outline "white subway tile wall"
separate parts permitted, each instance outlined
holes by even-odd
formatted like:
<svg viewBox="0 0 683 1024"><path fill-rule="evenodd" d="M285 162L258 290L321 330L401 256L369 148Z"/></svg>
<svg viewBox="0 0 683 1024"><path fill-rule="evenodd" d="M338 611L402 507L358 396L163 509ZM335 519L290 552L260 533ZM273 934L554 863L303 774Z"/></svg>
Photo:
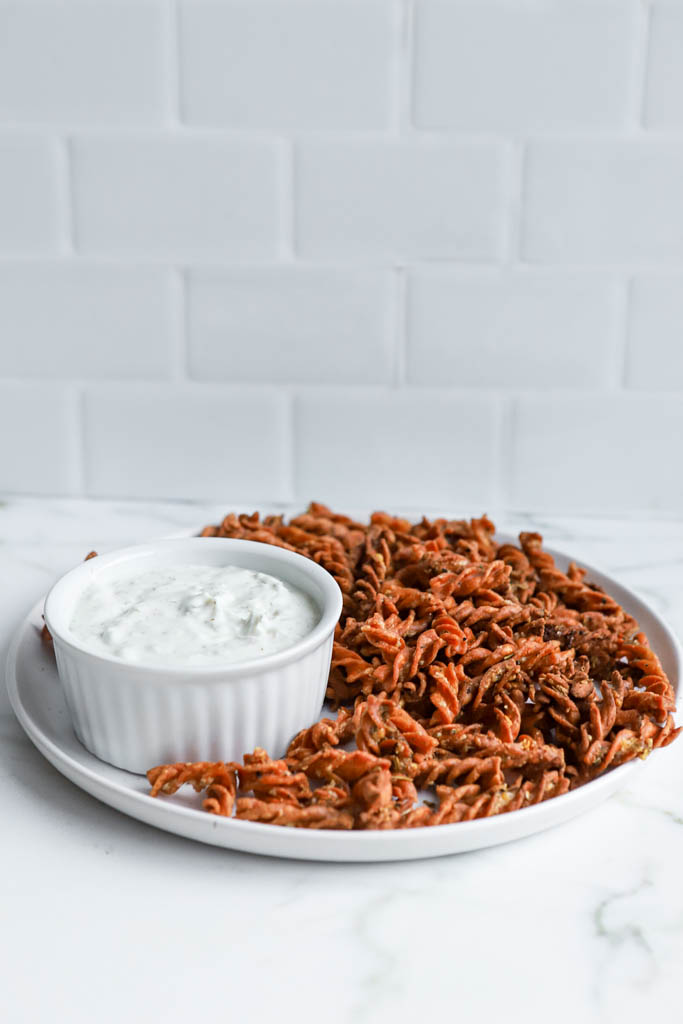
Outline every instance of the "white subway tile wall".
<svg viewBox="0 0 683 1024"><path fill-rule="evenodd" d="M183 384L153 385L136 384L118 387L105 385L86 387L83 415L85 446L85 483L88 494L107 497L128 494L162 498L171 495L183 500L228 495L236 500L285 501L291 498L288 467L289 419L285 397L272 390L198 388Z"/></svg>
<svg viewBox="0 0 683 1024"><path fill-rule="evenodd" d="M673 3L658 3L653 10L649 38L649 57L650 73L647 81L646 104L646 123L649 128L683 130L683 65L680 58L683 51L683 8L674 1Z"/></svg>
<svg viewBox="0 0 683 1024"><path fill-rule="evenodd" d="M147 255L169 259L266 259L278 256L281 232L280 144L263 138L236 141L209 136L135 133L77 137L72 143L73 191L76 247L85 254Z"/></svg>
<svg viewBox="0 0 683 1024"><path fill-rule="evenodd" d="M199 499L246 504L327 501L349 508L372 505L471 513L487 510L683 512L683 61L683 3L664 0L65 0L0 0L0 492Z"/></svg>
<svg viewBox="0 0 683 1024"><path fill-rule="evenodd" d="M643 391L656 391L660 390L683 391L683 289L681 279L676 276L641 276L633 281L630 296L630 308L626 382L629 387Z"/></svg>
<svg viewBox="0 0 683 1024"><path fill-rule="evenodd" d="M197 379L305 384L392 383L394 366L392 305L395 283L389 271L285 266L274 269L198 270L191 273L188 285L188 339L191 376Z"/></svg>
<svg viewBox="0 0 683 1024"><path fill-rule="evenodd" d="M586 141L566 140L534 140L529 144L526 162L525 198L522 228L522 255L533 263L559 262L589 266L608 264L626 266L643 263L655 265L683 264L683 140L639 139Z"/></svg>
<svg viewBox="0 0 683 1024"><path fill-rule="evenodd" d="M63 197L63 170L58 142L53 138L11 133L5 133L0 130L0 256L5 257L33 255L59 252L67 225L65 211L61 209Z"/></svg>
<svg viewBox="0 0 683 1024"><path fill-rule="evenodd" d="M174 332L172 271L162 268L123 266L98 266L62 261L48 264L0 265L0 321L5 338L3 349L3 375L18 378L134 378L150 379L170 377L172 365L172 340Z"/></svg>
<svg viewBox="0 0 683 1024"><path fill-rule="evenodd" d="M352 486L356 498L373 505L418 506L427 493L433 506L460 508L480 501L490 508L497 500L496 438L498 431L498 411L493 397L466 393L436 393L417 390L395 393L371 390L321 392L301 396L295 401L294 436L298 456L295 477L295 494L343 504Z"/></svg>
<svg viewBox="0 0 683 1024"><path fill-rule="evenodd" d="M491 261L501 257L505 223L505 147L492 142L447 142L413 138L409 140L348 138L344 140L311 140L299 143L295 158L295 251L304 258L326 260L344 259L362 262L410 262L421 259Z"/></svg>
<svg viewBox="0 0 683 1024"><path fill-rule="evenodd" d="M165 48L163 3L157 0L120 0L116 3L69 2L65 3L6 0L0 4L0 123L15 122L46 124L158 124L165 110Z"/></svg>
<svg viewBox="0 0 683 1024"><path fill-rule="evenodd" d="M628 123L632 84L632 67L637 26L637 0L555 2L534 0L422 0L417 21L415 110L419 127L447 127L467 132L534 132L620 128Z"/></svg>
<svg viewBox="0 0 683 1024"><path fill-rule="evenodd" d="M269 129L279 132L382 130L389 125L392 106L391 86L398 10L392 0L239 0L232 2L191 0L181 3L181 51L182 111L189 124L222 126L232 129L258 130Z"/></svg>
<svg viewBox="0 0 683 1024"><path fill-rule="evenodd" d="M580 512L590 507L621 514L630 507L643 507L643 501L633 501L639 488L647 488L647 507L659 511L683 504L683 474L679 472L683 421L683 403L664 400L659 396L604 394L596 404L597 415L585 415L591 397L558 393L554 395L526 396L517 400L513 415L516 443L510 471L512 503L514 507L529 507L539 511L552 511L561 507L569 512Z"/></svg>
<svg viewBox="0 0 683 1024"><path fill-rule="evenodd" d="M407 376L409 384L503 389L554 388L600 389L609 386L615 348L614 311L619 299L618 290L608 276L549 271L458 271L438 269L418 270L408 280L408 353Z"/></svg>
<svg viewBox="0 0 683 1024"><path fill-rule="evenodd" d="M77 397L70 385L56 385L46 382L4 382L0 383L0 459L4 489L10 493L70 495L79 491L82 485L80 468L78 464L79 434Z"/></svg>

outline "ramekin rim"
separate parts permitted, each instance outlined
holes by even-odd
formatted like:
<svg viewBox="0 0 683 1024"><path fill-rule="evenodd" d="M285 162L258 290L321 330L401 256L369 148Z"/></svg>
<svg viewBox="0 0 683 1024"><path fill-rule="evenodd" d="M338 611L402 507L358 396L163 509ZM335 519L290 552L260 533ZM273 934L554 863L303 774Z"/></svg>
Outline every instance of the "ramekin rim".
<svg viewBox="0 0 683 1024"><path fill-rule="evenodd" d="M215 665L179 665L132 661L95 651L67 636L59 626L55 627L50 608L60 597L60 588L76 576L86 576L90 567L86 560L66 572L52 585L45 598L42 616L54 641L67 647L78 655L106 665L115 665L150 676L198 676L202 681L214 679L226 680L259 674L285 666L302 658L327 640L337 624L343 605L343 595L337 582L329 572L317 563L298 553L273 545L237 538L226 538L193 536L181 538L168 538L115 549L96 556L106 562L133 560L155 550L196 544L225 545L247 549L256 554L265 548L268 554L283 562L295 562L308 575L319 582L323 593L323 598L320 618L312 630L300 640L278 652L237 662L228 662ZM253 571L268 571L255 565Z"/></svg>

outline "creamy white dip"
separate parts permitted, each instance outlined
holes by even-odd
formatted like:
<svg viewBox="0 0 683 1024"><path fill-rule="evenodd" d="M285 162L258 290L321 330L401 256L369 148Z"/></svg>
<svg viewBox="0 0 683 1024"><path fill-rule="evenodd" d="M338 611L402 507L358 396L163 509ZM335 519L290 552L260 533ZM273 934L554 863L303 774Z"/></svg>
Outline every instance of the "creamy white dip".
<svg viewBox="0 0 683 1024"><path fill-rule="evenodd" d="M127 661L168 665L193 665L234 663L281 651L305 637L319 621L320 614L314 602L302 591L268 574L232 566L178 565L171 567L124 574L107 573L87 587L79 598L70 626L73 637L95 653L114 655Z"/></svg>

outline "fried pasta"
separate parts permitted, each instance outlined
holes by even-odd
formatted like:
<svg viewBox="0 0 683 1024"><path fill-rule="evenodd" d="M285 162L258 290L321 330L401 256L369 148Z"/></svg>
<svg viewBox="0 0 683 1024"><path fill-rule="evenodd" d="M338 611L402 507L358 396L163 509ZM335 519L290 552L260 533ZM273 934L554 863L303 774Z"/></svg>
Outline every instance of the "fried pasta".
<svg viewBox="0 0 683 1024"><path fill-rule="evenodd" d="M314 502L305 513L285 522L282 516L228 515L220 525L206 527L202 536L240 538L284 547L313 559L335 576L345 599L337 627L326 698L336 718L323 718L293 738L283 758L273 760L263 749L244 756L243 763L182 763L153 767L148 773L152 795L172 794L187 782L205 793L204 808L210 813L269 824L322 829L389 829L446 824L486 817L530 806L578 787L607 770L666 745L676 738L674 689L636 621L574 564L560 571L537 533L520 533L519 546L497 543L490 519L411 521L378 512L364 525Z"/></svg>

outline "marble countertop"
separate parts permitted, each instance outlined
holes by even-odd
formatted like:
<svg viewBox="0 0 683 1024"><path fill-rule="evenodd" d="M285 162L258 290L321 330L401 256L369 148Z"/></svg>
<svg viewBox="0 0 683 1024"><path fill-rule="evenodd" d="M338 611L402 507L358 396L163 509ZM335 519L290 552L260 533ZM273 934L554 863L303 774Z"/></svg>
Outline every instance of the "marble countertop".
<svg viewBox="0 0 683 1024"><path fill-rule="evenodd" d="M208 847L155 830L103 806L61 777L30 744L13 716L3 687L0 691L2 818L2 948L0 986L3 1019L12 1024L61 1020L74 1024L201 1021L396 1022L415 1018L532 1021L624 1022L675 1016L683 951L683 740L651 758L629 788L575 821L531 838L471 854L401 864L339 865L269 859ZM0 639L5 650L19 621L55 578L94 548L100 551L216 521L226 509L196 505L22 499L0 507ZM547 541L605 569L648 598L683 638L683 521L592 518L535 521L527 515L497 516L500 529L540 529Z"/></svg>

